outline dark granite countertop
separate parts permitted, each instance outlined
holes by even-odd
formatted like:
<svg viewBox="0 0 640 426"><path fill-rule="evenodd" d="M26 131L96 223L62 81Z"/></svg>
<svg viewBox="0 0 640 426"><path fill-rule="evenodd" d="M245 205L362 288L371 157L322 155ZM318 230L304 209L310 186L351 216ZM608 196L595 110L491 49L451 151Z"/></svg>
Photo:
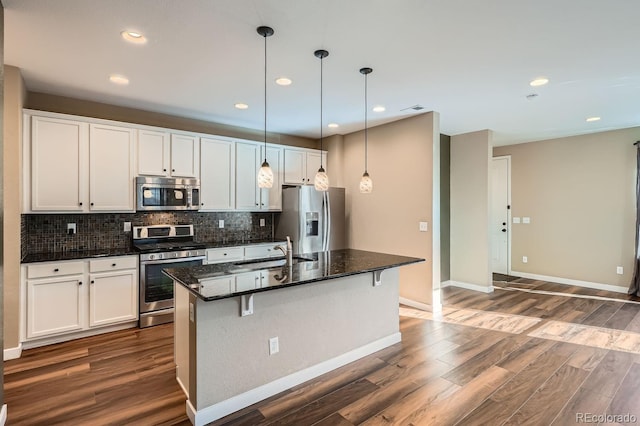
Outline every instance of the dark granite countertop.
<svg viewBox="0 0 640 426"><path fill-rule="evenodd" d="M136 255L140 253L131 246L126 248L107 248L80 250L71 250L36 253L29 253L21 259L21 263L31 263L68 260L75 260L89 258L95 258L111 256ZM219 242L217 241L206 241L198 240L197 243L205 244L207 248L216 248L257 245L271 243L282 243L282 239L258 239L254 240L232 241Z"/></svg>
<svg viewBox="0 0 640 426"><path fill-rule="evenodd" d="M102 249L80 250L74 250L39 253L31 253L22 258L21 263L31 263L68 260L76 260L88 258L96 258L112 256L135 255L139 253L131 248L117 248L115 249Z"/></svg>
<svg viewBox="0 0 640 426"><path fill-rule="evenodd" d="M421 262L425 259L350 249L339 250L299 255L290 267L273 265L279 262L284 263L284 257L228 263L213 264L191 267L163 269L164 273L186 288L192 293L204 301L211 301L259 292L306 284L406 265ZM259 288L253 288L242 291L235 291L235 286L225 291L224 285L216 285L213 280L231 274L253 273L261 271L263 277ZM255 265L260 261L269 262L266 266ZM299 258L305 258L310 260L305 261Z"/></svg>

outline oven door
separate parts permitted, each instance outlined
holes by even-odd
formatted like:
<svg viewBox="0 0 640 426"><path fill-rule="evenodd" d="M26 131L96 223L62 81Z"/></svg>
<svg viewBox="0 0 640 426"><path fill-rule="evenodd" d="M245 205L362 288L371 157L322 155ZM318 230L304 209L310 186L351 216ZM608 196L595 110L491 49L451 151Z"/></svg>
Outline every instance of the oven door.
<svg viewBox="0 0 640 426"><path fill-rule="evenodd" d="M174 259L154 261L144 261L140 262L140 301L139 305L141 314L174 307L174 301L173 280L162 273L162 269L194 266L198 266L202 265L205 258L204 256L179 259Z"/></svg>

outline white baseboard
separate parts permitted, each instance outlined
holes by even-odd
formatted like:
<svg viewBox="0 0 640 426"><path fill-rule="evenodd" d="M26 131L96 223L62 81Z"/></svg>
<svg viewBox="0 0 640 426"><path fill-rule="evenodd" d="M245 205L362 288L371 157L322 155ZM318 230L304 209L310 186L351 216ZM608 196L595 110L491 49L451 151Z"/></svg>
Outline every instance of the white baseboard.
<svg viewBox="0 0 640 426"><path fill-rule="evenodd" d="M399 301L400 303L414 308L419 309L424 311L433 312L433 308L431 305L422 303L414 300L402 297L399 297Z"/></svg>
<svg viewBox="0 0 640 426"><path fill-rule="evenodd" d="M7 406L8 405L4 404L1 409L0 412L0 426L4 426L6 422L7 418Z"/></svg>
<svg viewBox="0 0 640 426"><path fill-rule="evenodd" d="M359 359L385 348L401 341L401 334L398 332L355 349L343 354L258 387L215 404L198 410L194 409L188 399L186 403L187 415L194 426L202 426L283 391L300 384Z"/></svg>
<svg viewBox="0 0 640 426"><path fill-rule="evenodd" d="M515 271L511 271L510 275L513 276L531 279L551 282L555 283L564 284L588 288L608 291L626 294L628 293L628 287L617 286L608 284L599 283L577 280L558 277L548 276L528 273Z"/></svg>
<svg viewBox="0 0 640 426"><path fill-rule="evenodd" d="M5 361L20 358L23 347L22 343L20 343L17 347L4 349L3 352L3 360Z"/></svg>
<svg viewBox="0 0 640 426"><path fill-rule="evenodd" d="M451 286L470 290L485 293L491 293L494 291L494 287L492 285L487 287L481 285L462 282L450 280L441 283L441 287L447 287Z"/></svg>
<svg viewBox="0 0 640 426"><path fill-rule="evenodd" d="M136 328L138 325L138 320L128 322L111 326L107 326L99 328L86 330L79 332L74 332L53 337L44 338L31 340L22 342L23 349L30 349L53 344L60 343L85 337L88 337L111 332L132 328Z"/></svg>

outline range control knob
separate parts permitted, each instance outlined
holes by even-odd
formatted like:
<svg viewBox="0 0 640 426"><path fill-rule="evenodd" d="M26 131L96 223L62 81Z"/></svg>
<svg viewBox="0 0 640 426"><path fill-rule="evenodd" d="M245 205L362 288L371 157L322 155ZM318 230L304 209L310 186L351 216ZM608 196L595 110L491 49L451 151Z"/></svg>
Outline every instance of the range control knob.
<svg viewBox="0 0 640 426"><path fill-rule="evenodd" d="M156 257L156 255L152 254L150 255L149 256L149 260L154 260Z"/></svg>

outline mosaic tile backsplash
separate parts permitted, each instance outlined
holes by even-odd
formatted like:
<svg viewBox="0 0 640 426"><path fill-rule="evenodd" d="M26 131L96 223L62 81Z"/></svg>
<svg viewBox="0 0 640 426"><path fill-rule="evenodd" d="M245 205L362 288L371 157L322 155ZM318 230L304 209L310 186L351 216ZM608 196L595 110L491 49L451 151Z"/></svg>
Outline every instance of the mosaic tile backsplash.
<svg viewBox="0 0 640 426"><path fill-rule="evenodd" d="M123 231L124 222L131 222L133 226L167 224L193 224L196 241L217 243L246 242L273 238L274 213L228 212L209 213L199 212L163 212L141 213L101 214L30 214L21 216L22 255L37 253L102 249L107 248L129 248L131 245L132 233ZM76 223L77 231L75 235L67 235L67 223ZM218 228L218 220L224 220L224 228ZM265 226L260 227L260 219L265 219Z"/></svg>

